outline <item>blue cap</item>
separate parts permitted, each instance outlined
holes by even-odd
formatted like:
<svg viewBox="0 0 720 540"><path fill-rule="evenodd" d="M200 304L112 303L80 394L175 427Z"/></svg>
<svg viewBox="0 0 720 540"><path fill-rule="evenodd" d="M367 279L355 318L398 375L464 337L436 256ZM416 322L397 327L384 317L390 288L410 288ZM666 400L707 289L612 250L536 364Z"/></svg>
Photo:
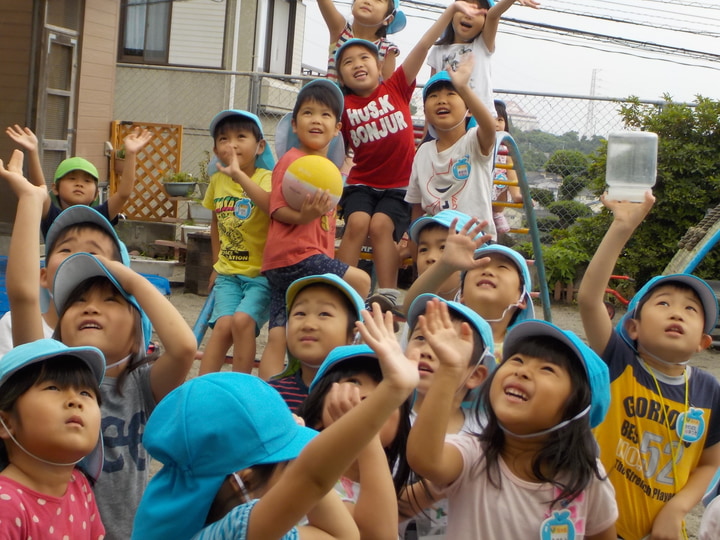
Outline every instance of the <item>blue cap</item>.
<svg viewBox="0 0 720 540"><path fill-rule="evenodd" d="M626 330L626 322L630 319L637 318L637 308L644 299L651 294L652 290L662 285L678 283L691 288L697 295L703 307L704 313L704 333L709 335L718 323L718 300L712 288L703 280L691 274L681 273L654 277L650 280L637 292L629 303L627 311L617 324L616 330L628 345L635 348L635 341L631 339Z"/></svg>
<svg viewBox="0 0 720 540"><path fill-rule="evenodd" d="M291 283L286 292L286 310L288 314L298 293L307 286L320 283L328 285L337 288L340 292L346 296L355 309L354 313L358 320L362 320L362 311L365 307L363 299L349 284L336 274L326 273L327 274L313 275L298 279Z"/></svg>
<svg viewBox="0 0 720 540"><path fill-rule="evenodd" d="M471 219L471 217L459 211L450 209L445 209L434 215L428 215L419 217L410 225L409 236L413 242L418 243L420 233L424 227L432 223L438 224L449 229L452 223L453 219L457 219L456 231L461 230L464 225Z"/></svg>
<svg viewBox="0 0 720 540"><path fill-rule="evenodd" d="M506 246L499 244L487 244L482 246L475 251L474 258L478 259L495 254L503 255L513 261L517 268L521 278L521 284L523 288L521 298L526 299L526 308L518 310L513 325L526 320L535 319L534 305L530 293L532 289L532 279L527 262L523 256L518 252ZM464 282L466 273L465 271L460 279Z"/></svg>
<svg viewBox="0 0 720 540"><path fill-rule="evenodd" d="M316 373L309 387L310 393L323 377L327 375L329 371L338 365L348 360L361 357L369 360L379 367L379 363L377 355L368 345L362 344L335 347L327 356Z"/></svg>
<svg viewBox="0 0 720 540"><path fill-rule="evenodd" d="M30 365L63 356L71 356L84 362L91 371L99 386L104 376L106 363L103 353L97 348L88 346L74 347L69 347L54 339L42 339L20 345L13 348L0 358L0 390L10 377L20 370ZM102 471L104 456L101 431L99 432L96 447L77 465L96 481Z"/></svg>
<svg viewBox="0 0 720 540"><path fill-rule="evenodd" d="M240 373L223 372L209 374L192 379L170 392L155 408L146 425L142 442L150 454L164 466L150 480L135 516L132 539L190 539L203 528L211 505L227 475L256 465L279 463L295 459L318 432L296 423L288 407L276 390L257 377Z"/></svg>
<svg viewBox="0 0 720 540"><path fill-rule="evenodd" d="M403 12L399 8L399 0L394 0L394 9L392 15L394 15L394 18L391 23L387 26L386 31L387 34L391 34L396 33L404 29L406 25L406 17Z"/></svg>
<svg viewBox="0 0 720 540"><path fill-rule="evenodd" d="M292 113L287 113L277 124L275 135L275 146L276 154L280 157L286 153L290 148L300 148L300 143L298 138L292 127ZM344 105L344 96L342 91L337 84L327 79L313 79L303 86L297 96L296 101L301 101L303 98L303 93L313 86L323 86L329 89L336 99L335 104L334 111L340 111L336 122L340 122ZM331 141L328 147L327 157L339 168L343 165L345 158L345 147L341 133L338 133Z"/></svg>
<svg viewBox="0 0 720 540"><path fill-rule="evenodd" d="M432 87L440 83L449 83L452 87L453 84L448 71L446 70L441 70L434 74L425 84L423 88L422 93L423 103L427 99L427 95Z"/></svg>
<svg viewBox="0 0 720 540"><path fill-rule="evenodd" d="M71 294L81 283L90 278L99 276L107 278L111 283L134 308L138 310L141 316L142 336L144 347L142 354L148 349L152 332L152 326L150 321L135 297L127 293L110 271L94 256L88 253L77 253L72 255L60 264L56 272L53 288L53 298L57 309L60 314L65 310L68 299Z"/></svg>
<svg viewBox="0 0 720 540"><path fill-rule="evenodd" d="M595 427L603 421L608 410L610 402L610 389L609 374L607 366L600 357L579 339L574 333L562 330L553 324L541 320L523 321L515 325L508 332L505 338L503 348L503 361L512 356L522 341L534 337L548 337L559 341L571 349L583 366L588 379L591 392L591 400L589 418L591 428Z"/></svg>
<svg viewBox="0 0 720 540"><path fill-rule="evenodd" d="M217 125L226 118L233 116L237 116L250 121L254 123L260 132L261 139L265 139L263 131L262 125L258 116L247 111L235 109L230 109L219 112L211 121L209 129L211 136L215 139ZM264 150L261 154L256 156L255 163L256 167L265 169L272 170L275 164L269 144L266 142ZM217 160L213 165L217 171ZM211 171L210 164L207 170Z"/></svg>
<svg viewBox="0 0 720 540"><path fill-rule="evenodd" d="M367 49L377 57L379 56L379 50L377 45L371 41L357 38L351 38L346 41L338 47L335 53L335 62L336 68L339 73L339 60L343 53L348 47L356 45L364 47Z"/></svg>
<svg viewBox="0 0 720 540"><path fill-rule="evenodd" d="M130 266L130 257L126 246L119 238L111 223L101 214L97 210L85 205L74 205L61 212L53 222L49 229L45 238L45 256L48 257L50 249L54 246L61 232L70 227L86 223L91 223L99 227L106 232L116 245L121 255L121 262L127 266Z"/></svg>
<svg viewBox="0 0 720 540"><path fill-rule="evenodd" d="M483 318L470 308L458 302L452 301L448 301L434 294L428 293L424 293L415 298L408 310L407 322L410 329L414 329L417 323L419 316L425 314L427 303L434 299L438 299L441 302L447 304L448 308L451 313L469 323L474 330L480 335L484 346L487 350L487 354L482 360L482 364L486 366L489 372L493 371L497 365L494 354L494 341L491 327Z"/></svg>

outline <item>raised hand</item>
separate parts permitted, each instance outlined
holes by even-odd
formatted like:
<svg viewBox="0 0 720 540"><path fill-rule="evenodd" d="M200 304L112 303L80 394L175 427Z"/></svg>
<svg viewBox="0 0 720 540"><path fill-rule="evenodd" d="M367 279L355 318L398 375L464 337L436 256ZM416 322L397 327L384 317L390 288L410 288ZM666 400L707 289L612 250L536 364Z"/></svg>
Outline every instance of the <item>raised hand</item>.
<svg viewBox="0 0 720 540"><path fill-rule="evenodd" d="M471 218L458 232L456 229L457 219L453 220L449 228L444 250L441 257L441 261L446 264L457 270L468 270L485 265L488 262L486 258L476 260L474 256L476 250L491 238L491 236L483 233L483 229L487 226L487 221L481 221L476 218Z"/></svg>
<svg viewBox="0 0 720 540"><path fill-rule="evenodd" d="M605 193L601 197L601 201L605 207L609 209L614 215L614 221L622 223L635 229L640 225L650 211L655 201L654 197L651 190L647 190L645 194L644 201L640 203L608 199Z"/></svg>
<svg viewBox="0 0 720 540"><path fill-rule="evenodd" d="M372 307L372 313L363 309L363 322L358 321L356 325L365 343L377 354L383 374L383 380L399 388L410 390L416 387L419 380L419 374L417 368L417 363L411 361L405 356L393 330L393 316L391 312L382 313L379 305L375 302Z"/></svg>
<svg viewBox="0 0 720 540"><path fill-rule="evenodd" d="M334 383L326 395L324 400L322 416L322 424L323 428L327 428L333 423L357 405L362 401L359 386L351 382L344 382L342 383Z"/></svg>
<svg viewBox="0 0 720 540"><path fill-rule="evenodd" d="M464 372L468 366L473 352L473 337L471 329L467 322L461 322L459 329L450 317L447 303L434 299L426 304L425 314L420 317L418 322L425 338L435 353L441 365Z"/></svg>
<svg viewBox="0 0 720 540"><path fill-rule="evenodd" d="M0 160L0 177L7 181L11 188L18 198L24 195L35 195L44 199L47 195L47 188L44 186L36 186L29 182L23 174L24 153L20 150L14 150L6 168L2 160Z"/></svg>
<svg viewBox="0 0 720 540"><path fill-rule="evenodd" d="M35 134L27 127L22 127L16 124L7 128L6 129L6 133L15 143L28 152L38 152L38 140Z"/></svg>
<svg viewBox="0 0 720 540"><path fill-rule="evenodd" d="M137 127L123 139L123 144L127 155L128 153L133 154L137 154L140 150L146 146L153 137L152 133L146 129L142 130L138 127Z"/></svg>

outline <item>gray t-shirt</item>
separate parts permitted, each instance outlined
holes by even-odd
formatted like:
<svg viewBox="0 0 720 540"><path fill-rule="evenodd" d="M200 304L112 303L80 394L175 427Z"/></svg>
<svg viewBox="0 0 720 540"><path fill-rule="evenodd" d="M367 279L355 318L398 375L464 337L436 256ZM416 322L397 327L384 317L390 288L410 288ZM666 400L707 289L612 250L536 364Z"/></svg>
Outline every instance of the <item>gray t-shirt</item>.
<svg viewBox="0 0 720 540"><path fill-rule="evenodd" d="M105 453L103 471L94 489L101 517L106 529L106 540L126 540L130 538L135 514L148 481L150 456L142 444L142 438L147 420L156 404L150 386L150 365L144 365L129 373L122 387L122 396L116 391L116 378L106 377L101 384L103 445Z"/></svg>

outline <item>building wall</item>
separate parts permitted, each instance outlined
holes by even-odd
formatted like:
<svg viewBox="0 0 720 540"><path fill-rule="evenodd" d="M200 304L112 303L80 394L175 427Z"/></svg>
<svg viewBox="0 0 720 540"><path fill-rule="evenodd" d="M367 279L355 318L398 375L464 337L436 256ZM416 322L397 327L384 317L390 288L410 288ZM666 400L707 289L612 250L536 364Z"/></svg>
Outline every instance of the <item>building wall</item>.
<svg viewBox="0 0 720 540"><path fill-rule="evenodd" d="M108 160L104 153L104 142L110 138L110 123L113 119L115 84L115 68L117 52L119 9L120 3L116 0L86 0L81 47L77 107L77 134L75 144L75 154L84 157L97 166L101 180L108 180Z"/></svg>
<svg viewBox="0 0 720 540"><path fill-rule="evenodd" d="M0 56L3 60L0 81L0 128L0 158L6 163L15 145L4 133L4 127L15 124L26 125L28 121L27 115L28 103L31 98L31 93L28 87L32 51L31 46L33 2L10 0L0 0L0 17L2 21L2 32L0 32ZM0 182L0 234L7 231L14 218L16 202L14 195L4 182Z"/></svg>

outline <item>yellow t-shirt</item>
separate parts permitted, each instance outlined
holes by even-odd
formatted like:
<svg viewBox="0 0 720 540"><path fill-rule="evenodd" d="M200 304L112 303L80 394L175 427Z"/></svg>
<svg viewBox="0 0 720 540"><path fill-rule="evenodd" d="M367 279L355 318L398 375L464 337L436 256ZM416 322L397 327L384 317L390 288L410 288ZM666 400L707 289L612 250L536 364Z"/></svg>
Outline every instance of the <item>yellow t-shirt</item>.
<svg viewBox="0 0 720 540"><path fill-rule="evenodd" d="M269 225L269 216L258 208L247 195L241 186L224 173L218 172L212 176L202 205L213 211L217 221L217 226L220 243L220 252L214 268L218 274L231 275L241 275L252 278L259 276ZM250 179L266 191L271 191L271 171L258 168Z"/></svg>

